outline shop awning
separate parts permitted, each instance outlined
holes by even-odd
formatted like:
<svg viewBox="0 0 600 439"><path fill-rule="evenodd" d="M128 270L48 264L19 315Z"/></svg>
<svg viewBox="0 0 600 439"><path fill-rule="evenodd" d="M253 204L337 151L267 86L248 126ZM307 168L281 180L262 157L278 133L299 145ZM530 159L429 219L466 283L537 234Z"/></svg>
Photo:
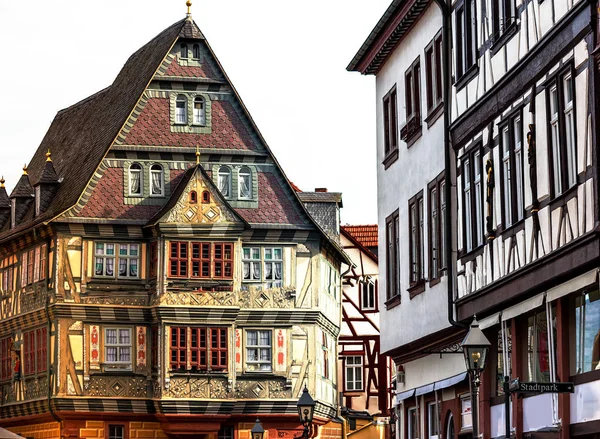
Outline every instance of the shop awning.
<svg viewBox="0 0 600 439"><path fill-rule="evenodd" d="M551 302L569 294L596 283L597 279L598 270L594 269L557 286L548 290L546 301Z"/></svg>
<svg viewBox="0 0 600 439"><path fill-rule="evenodd" d="M434 383L432 383L427 385L419 387L415 389L415 396L420 396L429 393L433 392L434 388Z"/></svg>
<svg viewBox="0 0 600 439"><path fill-rule="evenodd" d="M537 295L507 309L502 312L502 321L507 321L511 319L526 313L535 309L543 305L544 297L545 293L541 293Z"/></svg>
<svg viewBox="0 0 600 439"><path fill-rule="evenodd" d="M500 323L500 314L499 312L494 314L479 321L479 326L481 330L487 329L495 325Z"/></svg>
<svg viewBox="0 0 600 439"><path fill-rule="evenodd" d="M400 404L403 401L414 396L415 390L416 389L411 389L411 390L400 393L396 395L396 404Z"/></svg>
<svg viewBox="0 0 600 439"><path fill-rule="evenodd" d="M465 380L467 376L467 372L463 372L454 376L434 383L434 390L440 390L451 387L455 385L460 383Z"/></svg>

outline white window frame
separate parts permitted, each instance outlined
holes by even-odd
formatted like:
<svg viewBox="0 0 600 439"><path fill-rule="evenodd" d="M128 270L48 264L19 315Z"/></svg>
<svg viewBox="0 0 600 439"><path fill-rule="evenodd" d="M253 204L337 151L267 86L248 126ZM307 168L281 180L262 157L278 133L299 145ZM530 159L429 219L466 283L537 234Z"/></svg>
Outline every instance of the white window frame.
<svg viewBox="0 0 600 439"><path fill-rule="evenodd" d="M361 310L373 310L377 309L376 305L376 301L375 282L371 279L364 279L360 284L360 290Z"/></svg>
<svg viewBox="0 0 600 439"><path fill-rule="evenodd" d="M131 370L133 357L133 348L132 327L114 326L104 327L104 364L105 370ZM116 348L116 361L108 361L108 348ZM116 331L116 335L117 339L116 343L108 343L108 331ZM129 361L124 361L120 360L121 354L121 349L129 349ZM121 331L128 331L129 343L121 342Z"/></svg>
<svg viewBox="0 0 600 439"><path fill-rule="evenodd" d="M472 402L470 396L471 395L463 395L460 397L461 403L461 431L468 430L472 430L473 427L472 422L472 405L471 407ZM470 423L468 425L465 421L465 419L470 419Z"/></svg>
<svg viewBox="0 0 600 439"><path fill-rule="evenodd" d="M150 197L163 197L165 194L164 169L162 165L156 163L151 166L149 171L150 181L149 179L150 187ZM154 175L158 175L160 187L159 186L160 192L158 193L154 192Z"/></svg>
<svg viewBox="0 0 600 439"><path fill-rule="evenodd" d="M477 239L476 246L479 246L483 244L484 233L483 228L483 195L482 168L481 151L476 151L473 157L474 163L474 183L475 197L476 241Z"/></svg>
<svg viewBox="0 0 600 439"><path fill-rule="evenodd" d="M247 329L245 332L245 367L247 372L259 373L262 372L272 372L273 368L272 361L273 363L273 337L272 330L260 329ZM250 344L249 339L249 335L252 333L256 333L257 344ZM261 335L268 334L269 344L261 344ZM261 352L265 351L269 353L269 359L265 360L261 359ZM254 355L249 355L252 350L256 351L256 359L249 359L254 357Z"/></svg>
<svg viewBox="0 0 600 439"><path fill-rule="evenodd" d="M180 125L186 125L188 122L187 109L188 101L186 96L181 94L176 97L175 104L175 124Z"/></svg>
<svg viewBox="0 0 600 439"><path fill-rule="evenodd" d="M94 241L93 244L94 259L93 264L93 278L124 279L140 279L140 268L142 245L139 243L119 243L107 241ZM137 260L137 276L119 275L120 259L127 259L127 271L129 274L129 268L132 260ZM107 274L107 261L112 260L113 274ZM102 260L102 273L98 275L96 271L99 260ZM138 255L131 255L131 250L132 246L137 246ZM122 246L127 248L127 254L121 255L120 250ZM108 246L112 246L113 254L107 254ZM100 246L102 246L102 251L98 251Z"/></svg>
<svg viewBox="0 0 600 439"><path fill-rule="evenodd" d="M561 194L563 190L562 179L562 168L560 148L560 142L559 101L558 88L556 84L553 84L550 90L549 99L551 134L552 156L554 179L554 196Z"/></svg>
<svg viewBox="0 0 600 439"><path fill-rule="evenodd" d="M128 172L129 172L128 192L129 196L143 196L143 167L138 163L132 163L129 168ZM139 188L138 192L133 192L131 184L133 180L133 175L138 174L139 184Z"/></svg>
<svg viewBox="0 0 600 439"><path fill-rule="evenodd" d="M140 260L140 251L141 245L136 243L131 244L119 244L118 259L118 278L131 278L135 279L139 278ZM121 272L121 266L124 261L126 269L126 274L122 275ZM131 269L132 265L136 267L135 275L130 274ZM132 252L135 248L136 254L132 254ZM124 248L125 253L121 253ZM131 263L135 262L135 264Z"/></svg>
<svg viewBox="0 0 600 439"><path fill-rule="evenodd" d="M232 175L231 168L224 165L219 167L218 172L217 182L217 186L224 198L228 199L232 197ZM224 190L225 186L222 179L227 176L226 188L228 193L224 193L223 188Z"/></svg>
<svg viewBox="0 0 600 439"><path fill-rule="evenodd" d="M202 96L196 96L193 101L193 125L206 126L206 99ZM201 104L201 108L197 110L196 106L199 102Z"/></svg>
<svg viewBox="0 0 600 439"><path fill-rule="evenodd" d="M239 169L238 174L238 198L245 200L252 199L253 194L252 179L252 171L246 166L244 166ZM248 185L248 196L242 196L242 183L244 177L247 177Z"/></svg>
<svg viewBox="0 0 600 439"><path fill-rule="evenodd" d="M345 374L344 387L345 391L350 392L360 392L364 391L364 364L363 357L359 355L354 355L344 357L344 376ZM349 371L352 371L352 378L349 377Z"/></svg>
<svg viewBox="0 0 600 439"><path fill-rule="evenodd" d="M436 402L431 402L427 404L428 425L427 426L428 429L427 432L429 439L438 439L439 435L439 426L440 422L439 421L438 411ZM435 434L432 434L432 429L436 429ZM432 414L432 408L433 410L433 417Z"/></svg>
<svg viewBox="0 0 600 439"><path fill-rule="evenodd" d="M284 280L284 261L283 263L284 247L243 246L242 251L242 280L243 284L252 285L257 287L272 288L282 288ZM267 266L270 265L272 275L275 271L276 264L280 264L280 269L281 279L267 279ZM246 280L244 274L246 265L248 267L250 278ZM255 271L255 267L259 267L259 274L258 278L254 276ZM280 258L274 257L276 252L279 252ZM249 254L247 257L244 251L249 250ZM273 256L270 258L266 257L269 253Z"/></svg>
<svg viewBox="0 0 600 439"><path fill-rule="evenodd" d="M115 278L117 273L116 271L117 257L117 245L116 243L101 241L97 241L93 243L94 253L94 277ZM112 274L109 274L107 269L108 265L108 261L112 261ZM101 259L102 267L101 273L97 273L98 263ZM112 246L112 254L107 253L109 246Z"/></svg>

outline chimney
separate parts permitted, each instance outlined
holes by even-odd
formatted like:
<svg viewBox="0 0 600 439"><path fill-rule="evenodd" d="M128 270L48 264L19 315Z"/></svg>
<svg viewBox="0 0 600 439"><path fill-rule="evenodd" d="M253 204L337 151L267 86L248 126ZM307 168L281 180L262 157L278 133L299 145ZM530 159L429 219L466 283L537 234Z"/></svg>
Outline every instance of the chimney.
<svg viewBox="0 0 600 439"><path fill-rule="evenodd" d="M326 188L315 188L315 192L320 193L327 193L328 191L328 189Z"/></svg>
<svg viewBox="0 0 600 439"><path fill-rule="evenodd" d="M56 194L60 182L53 165L50 149L46 154L47 159L41 175L34 187L35 191L35 216L38 216L47 210Z"/></svg>
<svg viewBox="0 0 600 439"><path fill-rule="evenodd" d="M34 196L33 189L30 183L27 171L27 166L25 165L23 169L23 174L10 195L11 205L11 228L13 228L22 221L32 202L33 202Z"/></svg>
<svg viewBox="0 0 600 439"><path fill-rule="evenodd" d="M5 186L5 181L3 176L0 180L0 229L6 224L10 217L10 213L11 205Z"/></svg>

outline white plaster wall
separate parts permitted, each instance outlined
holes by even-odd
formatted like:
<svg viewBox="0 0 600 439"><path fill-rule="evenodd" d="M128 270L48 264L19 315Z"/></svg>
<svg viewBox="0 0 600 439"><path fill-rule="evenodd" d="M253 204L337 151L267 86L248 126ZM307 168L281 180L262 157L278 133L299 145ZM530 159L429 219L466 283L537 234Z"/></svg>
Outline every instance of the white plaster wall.
<svg viewBox="0 0 600 439"><path fill-rule="evenodd" d="M552 427L553 423L552 414L552 394L548 393L525 398L523 400L523 432L538 430L545 427Z"/></svg>
<svg viewBox="0 0 600 439"><path fill-rule="evenodd" d="M585 422L600 419L600 381L594 381L580 385L575 386L575 391L571 396L570 422L573 423Z"/></svg>
<svg viewBox="0 0 600 439"><path fill-rule="evenodd" d="M465 362L462 353L456 354L444 354L441 359L439 354L432 354L404 364L405 374L405 384L398 384L397 389L398 393L418 387L436 382L459 374L465 371Z"/></svg>
<svg viewBox="0 0 600 439"><path fill-rule="evenodd" d="M381 163L383 159L383 116L382 99L396 83L398 96L398 134L406 119L404 88L404 76L406 71L419 55L421 60L421 115L427 115L426 109L424 49L441 28L441 17L438 7L432 3L420 20L394 51L377 76L377 104L378 208L380 268L382 273L386 273L385 249L385 219L399 208L400 228L400 294L402 303L389 311L385 309L386 292L385 275L380 278L381 338L383 352L430 334L448 326L446 302L446 283L445 278L437 285L411 300L407 291L409 284L408 200L420 191L424 190L424 234L427 235L427 185L444 170L443 135L443 116L430 127L423 121L423 135L409 149L404 142L399 141L399 159L386 170ZM427 273L427 251L425 251L425 273Z"/></svg>
<svg viewBox="0 0 600 439"><path fill-rule="evenodd" d="M491 406L490 413L490 435L492 438L501 437L505 436L505 414L506 412L504 403L500 405ZM511 429L512 427L512 402L511 400L509 413L511 421Z"/></svg>

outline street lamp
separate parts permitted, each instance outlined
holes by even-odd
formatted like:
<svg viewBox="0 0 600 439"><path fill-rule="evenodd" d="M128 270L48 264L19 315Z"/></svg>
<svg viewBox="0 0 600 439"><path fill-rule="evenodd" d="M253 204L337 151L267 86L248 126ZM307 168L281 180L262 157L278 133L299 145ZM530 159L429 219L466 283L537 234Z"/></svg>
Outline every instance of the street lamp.
<svg viewBox="0 0 600 439"><path fill-rule="evenodd" d="M316 403L315 402L308 392L306 385L305 386L302 395L298 401L297 406L300 421L304 427L302 438L308 439L309 435L309 428L312 423L313 419L314 411Z"/></svg>
<svg viewBox="0 0 600 439"><path fill-rule="evenodd" d="M257 418L254 426L252 427L251 432L251 438L254 439L263 439L264 433L265 431L262 426L258 418Z"/></svg>
<svg viewBox="0 0 600 439"><path fill-rule="evenodd" d="M475 316L468 332L462 343L463 352L465 357L466 367L472 380L471 393L472 419L473 429L473 439L479 439L478 424L478 391L480 383L480 376L484 369L486 364L487 357L491 344L480 329Z"/></svg>

